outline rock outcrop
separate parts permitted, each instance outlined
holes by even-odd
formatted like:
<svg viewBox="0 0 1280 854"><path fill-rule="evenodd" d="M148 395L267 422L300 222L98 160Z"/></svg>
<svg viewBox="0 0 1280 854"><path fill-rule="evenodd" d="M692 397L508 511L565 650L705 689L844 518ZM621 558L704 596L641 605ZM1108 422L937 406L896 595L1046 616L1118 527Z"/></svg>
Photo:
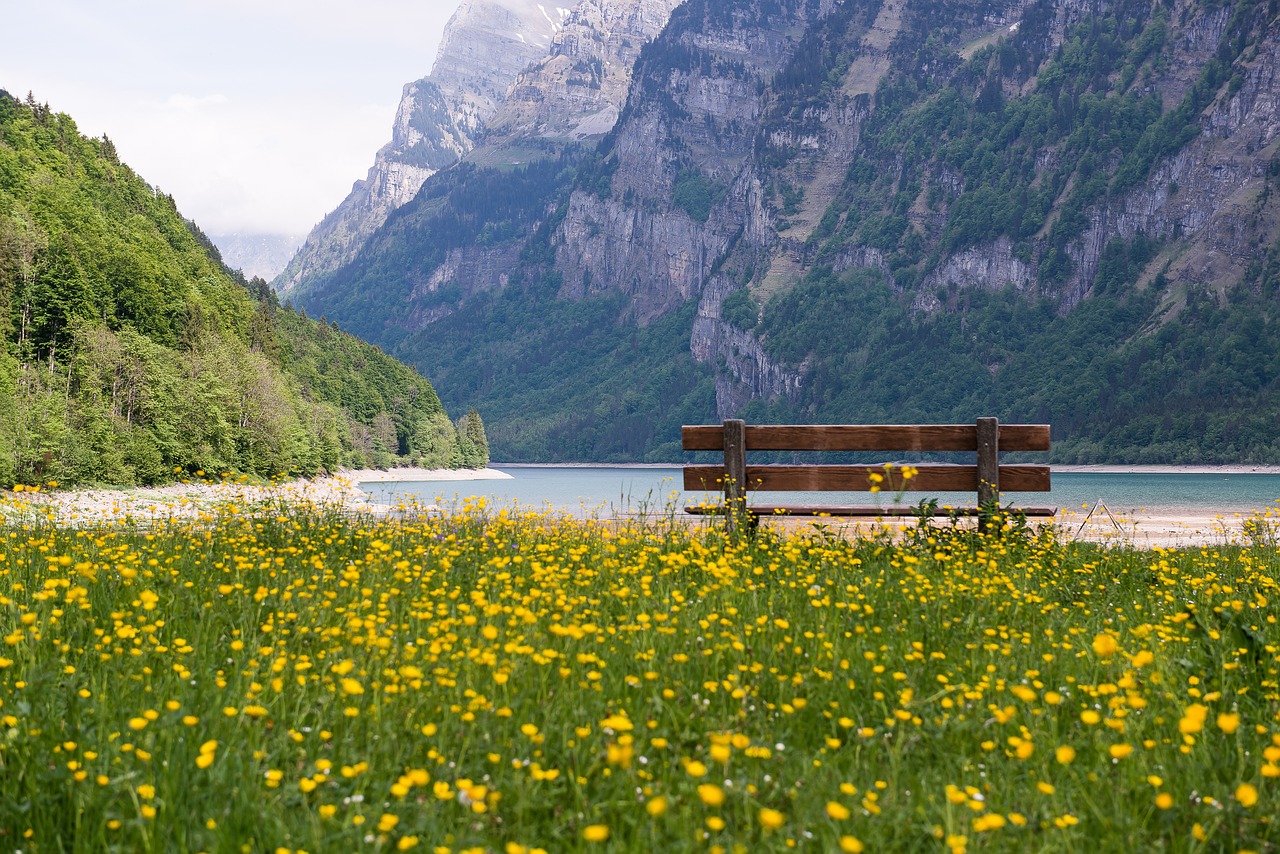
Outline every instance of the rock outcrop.
<svg viewBox="0 0 1280 854"><path fill-rule="evenodd" d="M539 137L577 141L605 135L616 124L630 84L632 70L642 47L658 35L681 0L581 0L552 38L549 53L519 73L487 127L493 135L506 138L528 138Z"/></svg>

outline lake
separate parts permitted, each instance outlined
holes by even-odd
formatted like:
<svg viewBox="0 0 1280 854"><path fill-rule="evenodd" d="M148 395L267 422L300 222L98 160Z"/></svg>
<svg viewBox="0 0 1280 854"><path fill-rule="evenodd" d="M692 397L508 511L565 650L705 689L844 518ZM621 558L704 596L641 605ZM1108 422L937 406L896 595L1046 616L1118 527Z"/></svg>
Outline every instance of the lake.
<svg viewBox="0 0 1280 854"><path fill-rule="evenodd" d="M394 504L406 500L447 505L482 496L496 503L540 509L546 507L583 516L641 511L659 512L673 501L678 508L697 501L703 493L685 493L681 488L681 471L679 467L632 466L492 466L512 476L511 480L399 482L360 484L376 502ZM1101 502L1113 511L1243 512L1276 508L1280 493L1280 473L1119 473L1054 471L1052 493L1004 493L1003 501L1029 506L1053 506L1070 509ZM875 503L877 495L836 493L760 493L752 493L752 502L806 504ZM966 505L975 501L972 493L939 493L939 504ZM924 493L907 493L902 503L915 504ZM891 496L878 496L885 505L892 503Z"/></svg>

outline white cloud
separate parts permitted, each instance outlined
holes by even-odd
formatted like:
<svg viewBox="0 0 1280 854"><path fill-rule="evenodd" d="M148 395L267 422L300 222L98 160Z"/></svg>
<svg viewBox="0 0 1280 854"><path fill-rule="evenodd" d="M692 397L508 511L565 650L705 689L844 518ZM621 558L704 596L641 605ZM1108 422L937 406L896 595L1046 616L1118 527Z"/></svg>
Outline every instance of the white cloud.
<svg viewBox="0 0 1280 854"><path fill-rule="evenodd" d="M183 94L173 94L165 102L165 106L186 112L194 112L202 107L219 105L228 103L229 99L224 95L218 94L199 97Z"/></svg>
<svg viewBox="0 0 1280 854"><path fill-rule="evenodd" d="M0 56L0 86L23 98L30 89L39 100L73 116L84 134L111 136L123 159L148 181L174 196L182 212L208 231L305 232L346 195L353 181L364 177L376 150L387 141L401 87L428 73L443 27L457 0L366 0L357 4L335 0L126 0L106 5L97 0L41 0L6 10L6 28L12 32L56 34L59 51L48 51L48 38L10 38Z"/></svg>

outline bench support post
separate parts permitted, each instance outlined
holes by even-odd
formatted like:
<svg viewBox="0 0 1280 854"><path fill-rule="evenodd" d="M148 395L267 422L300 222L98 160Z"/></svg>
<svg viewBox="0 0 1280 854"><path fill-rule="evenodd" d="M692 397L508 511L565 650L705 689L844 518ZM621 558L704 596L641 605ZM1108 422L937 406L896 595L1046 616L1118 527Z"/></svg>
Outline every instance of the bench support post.
<svg viewBox="0 0 1280 854"><path fill-rule="evenodd" d="M987 511L991 508L998 507L1000 499L999 476L998 419L993 417L983 417L976 420L977 444L977 472L978 478L977 499L980 510ZM990 512L982 512L979 516L979 530L989 530L991 523Z"/></svg>
<svg viewBox="0 0 1280 854"><path fill-rule="evenodd" d="M726 514L726 531L732 534L745 524L746 488L746 471L745 422L739 419L731 419L723 421L723 445L725 476L724 490Z"/></svg>

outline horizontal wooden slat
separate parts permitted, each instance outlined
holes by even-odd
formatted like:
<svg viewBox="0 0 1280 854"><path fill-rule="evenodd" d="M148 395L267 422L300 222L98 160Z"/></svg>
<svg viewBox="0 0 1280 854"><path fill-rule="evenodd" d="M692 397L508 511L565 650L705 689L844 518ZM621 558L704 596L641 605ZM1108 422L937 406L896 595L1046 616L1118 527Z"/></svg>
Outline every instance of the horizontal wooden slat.
<svg viewBox="0 0 1280 854"><path fill-rule="evenodd" d="M753 506L746 507L746 512L759 516L791 516L874 517L891 516L895 517L919 515L919 507L907 505L877 506L872 505L838 506L808 506L798 505L776 506ZM982 508L963 506L949 508L939 507L933 514L935 518L947 518L951 516L967 517L980 515ZM1013 509L1013 513L1031 517L1046 517L1056 515L1057 507L1019 507ZM696 515L724 515L724 505L692 505L685 508L686 513Z"/></svg>
<svg viewBox="0 0 1280 854"><path fill-rule="evenodd" d="M904 484L901 477L901 468L894 468L887 478L877 483L870 478L872 474L884 475L886 470L882 465L747 465L745 489L757 491L870 491L874 485L887 494L900 491L923 492L976 492L978 483L976 465L916 465L917 475ZM1000 490L1011 492L1050 491L1050 468L1042 465L1002 465L1000 469ZM684 467L684 489L692 491L719 491L723 488L724 468L719 465L696 465Z"/></svg>
<svg viewBox="0 0 1280 854"><path fill-rule="evenodd" d="M972 424L947 425L747 425L745 429L747 450L798 451L976 451L976 426ZM1050 449L1050 425L1006 424L999 427L999 451L1046 451ZM683 448L689 450L723 450L723 427L719 425L682 426Z"/></svg>

